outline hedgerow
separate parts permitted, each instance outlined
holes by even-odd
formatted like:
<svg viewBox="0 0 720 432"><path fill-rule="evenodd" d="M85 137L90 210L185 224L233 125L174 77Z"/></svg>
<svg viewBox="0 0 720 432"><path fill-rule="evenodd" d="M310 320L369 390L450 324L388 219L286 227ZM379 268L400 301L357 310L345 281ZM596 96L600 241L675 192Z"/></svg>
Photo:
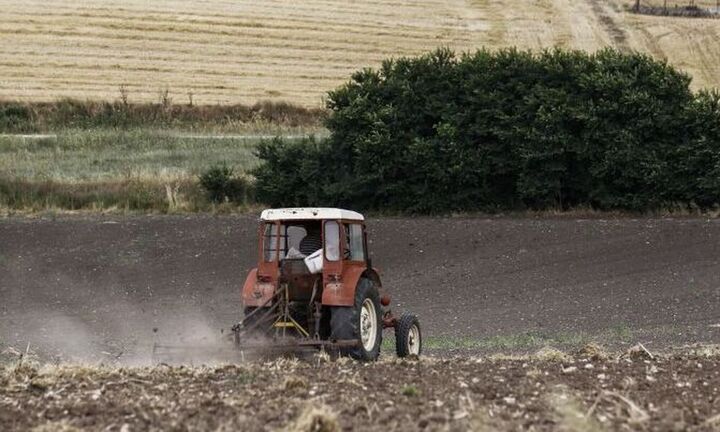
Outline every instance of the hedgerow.
<svg viewBox="0 0 720 432"><path fill-rule="evenodd" d="M459 56L446 48L418 57L386 60L379 69L364 69L353 74L350 81L329 93L326 125L332 134L325 140L307 140L303 143L266 142L257 151L262 163L256 170L258 199L272 205L336 205L359 209L424 213L587 207L639 211L677 205L710 208L720 203L720 96L716 91L694 94L690 89L690 77L667 64L640 53L624 53L609 48L593 53L559 50L534 53L512 49L466 53Z"/></svg>

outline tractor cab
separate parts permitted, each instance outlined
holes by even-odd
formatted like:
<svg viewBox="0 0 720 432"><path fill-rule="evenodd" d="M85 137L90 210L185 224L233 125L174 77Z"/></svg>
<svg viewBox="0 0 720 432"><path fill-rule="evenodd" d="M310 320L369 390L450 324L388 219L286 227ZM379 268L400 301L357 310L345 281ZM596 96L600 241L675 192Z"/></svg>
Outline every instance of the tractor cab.
<svg viewBox="0 0 720 432"><path fill-rule="evenodd" d="M394 327L397 333L401 327L399 355L420 354L420 328L416 316L407 314L398 319L393 316L389 308L391 298L384 292L377 269L373 268L369 258L365 220L361 214L354 211L334 208L283 208L265 210L261 213L258 234L258 264L247 276L242 292L245 319L234 328L239 342L241 333L287 340L289 335L297 344L320 347L331 346L357 359L374 360L379 354L383 328Z"/></svg>
<svg viewBox="0 0 720 432"><path fill-rule="evenodd" d="M377 272L371 268L367 255L367 251L364 217L357 212L338 209L318 208L312 209L293 208L264 210L260 217L258 265L256 271L256 280L260 282L243 290L243 299L245 306L261 306L278 284L288 284L290 300L307 301L312 297L314 287L316 297L322 300L325 305L351 305L354 285L363 274L379 283Z"/></svg>

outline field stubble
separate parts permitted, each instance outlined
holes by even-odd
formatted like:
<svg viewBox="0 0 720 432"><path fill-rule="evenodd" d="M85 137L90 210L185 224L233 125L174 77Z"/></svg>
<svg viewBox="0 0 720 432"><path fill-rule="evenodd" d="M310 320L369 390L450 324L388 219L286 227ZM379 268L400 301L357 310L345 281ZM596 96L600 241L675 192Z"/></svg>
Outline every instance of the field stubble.
<svg viewBox="0 0 720 432"><path fill-rule="evenodd" d="M657 355L637 347L618 355L610 355L597 346L589 346L570 354L548 351L521 357L426 358L408 361L388 359L369 365L343 359L333 361L322 355L306 360L282 358L269 361L198 367L115 368L65 365L41 366L18 362L0 367L0 424L7 430L142 430L147 429L336 431L348 429L363 430L553 430L576 431L635 430L716 430L720 423L718 408L720 371L718 349L711 347Z"/></svg>
<svg viewBox="0 0 720 432"><path fill-rule="evenodd" d="M526 3L475 1L378 2L371 0L351 3L319 0L292 2L286 0L225 2L213 0L200 5L174 0L151 4L137 1L124 2L121 8L110 2L81 3L76 0L57 1L50 12L40 0L20 3L4 0L0 2L0 33L5 42L0 48L0 97L24 100L51 100L61 97L100 100L115 99L119 86L124 85L132 102L156 100L158 88L168 88L174 100L185 100L190 92L198 104L249 103L264 99L283 100L314 107L320 107L325 93L348 79L349 74L363 67L378 66L384 58L418 54L444 45L459 50L513 46L535 50L557 46L593 51L606 45L645 52L668 61L693 75L695 88L720 86L720 50L716 42L720 36L717 20L643 16L627 13L631 1L549 0Z"/></svg>

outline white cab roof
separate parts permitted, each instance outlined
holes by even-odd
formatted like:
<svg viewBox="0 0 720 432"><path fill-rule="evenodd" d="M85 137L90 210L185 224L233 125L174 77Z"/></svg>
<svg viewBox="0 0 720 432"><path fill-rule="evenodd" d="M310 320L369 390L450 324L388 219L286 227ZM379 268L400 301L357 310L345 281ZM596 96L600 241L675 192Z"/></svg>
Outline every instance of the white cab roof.
<svg viewBox="0 0 720 432"><path fill-rule="evenodd" d="M355 220L364 221L363 215L354 211L335 208L281 208L279 209L267 209L262 212L261 216L261 220L271 221L280 220L321 220L328 219L332 220L336 219Z"/></svg>

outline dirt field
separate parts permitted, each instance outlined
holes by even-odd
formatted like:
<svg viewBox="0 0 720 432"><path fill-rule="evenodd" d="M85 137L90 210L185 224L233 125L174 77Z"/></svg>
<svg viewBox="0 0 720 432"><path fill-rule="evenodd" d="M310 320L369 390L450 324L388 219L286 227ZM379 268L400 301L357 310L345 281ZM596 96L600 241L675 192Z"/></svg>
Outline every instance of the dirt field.
<svg viewBox="0 0 720 432"><path fill-rule="evenodd" d="M518 218L385 218L369 220L372 255L397 311L408 310L419 314L428 351L438 354L503 352L528 353L547 345L571 350L593 341L612 349L624 349L640 341L652 350L701 342L720 343L720 219L612 219ZM239 292L246 273L256 260L256 216L213 216L67 217L38 219L12 218L0 220L0 344L23 351L30 342L31 350L59 360L119 362L126 364L147 362L154 342L193 343L213 342L240 318ZM384 352L393 352L389 336Z"/></svg>
<svg viewBox="0 0 720 432"><path fill-rule="evenodd" d="M148 368L153 342L214 345L223 337L220 332L239 319L239 289L246 271L255 262L255 216L209 216L75 217L5 218L0 224L0 431L22 431L251 430L326 431L347 430L418 430L711 431L720 429L720 348L720 315L720 220L689 219L449 218L376 218L369 220L374 261L384 270L384 281L399 309L417 312L423 325L426 353L420 361L395 361L389 334L380 363L367 365L315 355L297 359L256 360L209 367L163 366ZM612 355L592 344L601 343Z"/></svg>
<svg viewBox="0 0 720 432"><path fill-rule="evenodd" d="M376 66L387 57L416 54L443 45L460 50L512 46L535 49L557 46L593 50L609 45L624 49L636 49L670 61L694 76L694 87L720 86L720 27L717 20L639 16L625 12L630 0L545 0L519 3L511 1L426 0L421 2L363 0L350 3L336 0L310 0L299 2L285 0L229 2L214 0L200 2L127 0L122 2L65 0L53 2L52 7L39 0L20 2L0 0L0 98L47 101L61 96L104 100L120 98L120 85L124 85L130 101L158 101L160 92L167 88L174 102L187 103L192 92L194 104L208 104L234 102L251 103L261 99L286 100L309 106L320 106L325 93L348 79L350 73L363 67ZM714 6L714 2L703 0L700 4Z"/></svg>
<svg viewBox="0 0 720 432"><path fill-rule="evenodd" d="M506 431L510 430L571 431L639 430L644 431L716 431L720 426L720 352L686 353L652 358L641 351L620 358L599 356L597 351L587 350L571 357L557 353L526 359L492 359L484 358L407 361L386 360L368 366L349 361L329 362L319 358L311 361L281 360L263 364L246 364L205 368L124 369L72 367L0 367L0 427L4 430L73 431L77 429L105 431L166 430L231 430L327 432L353 430Z"/></svg>

